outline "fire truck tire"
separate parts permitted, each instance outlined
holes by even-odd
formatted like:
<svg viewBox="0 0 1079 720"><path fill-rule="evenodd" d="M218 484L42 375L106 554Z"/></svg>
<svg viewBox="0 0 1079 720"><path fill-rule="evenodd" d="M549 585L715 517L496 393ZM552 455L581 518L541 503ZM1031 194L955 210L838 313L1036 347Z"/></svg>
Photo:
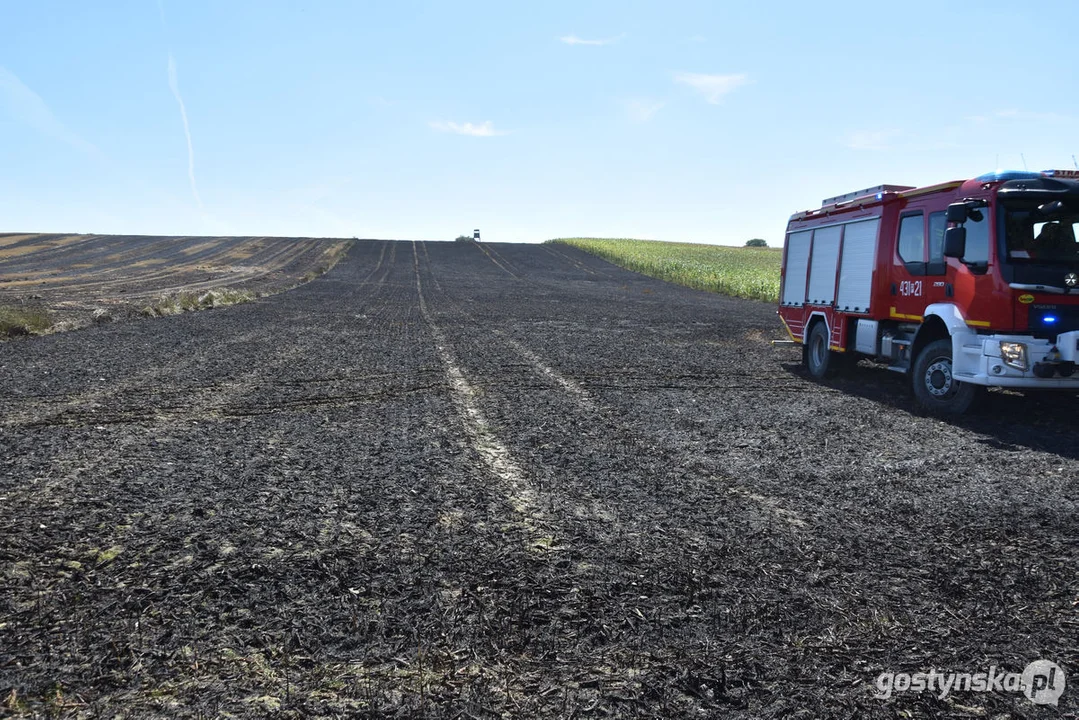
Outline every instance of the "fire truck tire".
<svg viewBox="0 0 1079 720"><path fill-rule="evenodd" d="M959 415L968 411L980 395L981 386L958 382L952 375L952 339L942 339L927 344L915 360L912 372L913 391L917 400L923 407L932 412L947 415Z"/></svg>
<svg viewBox="0 0 1079 720"><path fill-rule="evenodd" d="M828 329L824 322L818 321L813 325L803 349L803 361L810 375L816 379L822 379L829 375L837 366L835 355L830 349L830 341Z"/></svg>

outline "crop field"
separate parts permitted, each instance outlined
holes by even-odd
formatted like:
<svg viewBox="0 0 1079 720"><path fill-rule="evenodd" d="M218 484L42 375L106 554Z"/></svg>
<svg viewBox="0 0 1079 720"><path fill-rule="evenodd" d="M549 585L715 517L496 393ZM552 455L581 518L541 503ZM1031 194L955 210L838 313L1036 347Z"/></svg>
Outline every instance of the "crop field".
<svg viewBox="0 0 1079 720"><path fill-rule="evenodd" d="M148 314L190 297L204 305L226 298L276 292L308 280L334 265L350 241L300 238L240 237L153 237L92 235L0 234L0 337L11 332L4 332L5 322L35 333L51 328L70 329L103 318L118 319L149 309Z"/></svg>
<svg viewBox="0 0 1079 720"><path fill-rule="evenodd" d="M550 241L551 243L569 245L593 254L619 266L653 277L697 289L750 299L777 302L779 294L782 250L773 248L736 247L628 239L569 238Z"/></svg>
<svg viewBox="0 0 1079 720"><path fill-rule="evenodd" d="M13 717L733 718L1067 718L1079 714L1079 693L1070 685L1056 706L1037 705L1015 690L918 692L896 685L889 697L877 697L882 673L1020 671L1042 658L1079 678L1079 419L1073 397L994 393L979 414L949 423L919 413L900 375L864 365L823 385L804 376L797 350L768 344L783 335L773 304L701 292L630 272L572 246L360 241L331 271L292 290L219 310L108 324L0 344L0 713Z"/></svg>

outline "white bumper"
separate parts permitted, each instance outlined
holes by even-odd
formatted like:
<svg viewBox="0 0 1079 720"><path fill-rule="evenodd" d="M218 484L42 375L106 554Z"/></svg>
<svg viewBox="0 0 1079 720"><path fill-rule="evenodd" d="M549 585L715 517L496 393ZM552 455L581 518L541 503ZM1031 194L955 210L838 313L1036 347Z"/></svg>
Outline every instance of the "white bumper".
<svg viewBox="0 0 1079 720"><path fill-rule="evenodd" d="M1053 347L1057 348L1062 362L1079 362L1079 331L1058 334L1056 343L1024 335L979 335L965 331L952 334L953 350L953 376L960 381L978 385L989 386L1027 388L1068 389L1079 391L1079 370L1071 377L1042 378L1035 376L1032 370L1034 364L1042 362ZM1001 357L1000 342L1012 342L1023 343L1027 348L1028 367L1025 371L1006 365Z"/></svg>

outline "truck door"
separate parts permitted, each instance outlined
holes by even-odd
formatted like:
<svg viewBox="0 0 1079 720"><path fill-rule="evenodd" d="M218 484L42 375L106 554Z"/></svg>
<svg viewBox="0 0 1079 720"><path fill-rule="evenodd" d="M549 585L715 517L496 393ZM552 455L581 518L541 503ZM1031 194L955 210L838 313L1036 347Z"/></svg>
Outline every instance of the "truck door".
<svg viewBox="0 0 1079 720"><path fill-rule="evenodd" d="M966 251L962 261L952 260L948 263L943 256L943 237L947 224L944 211L929 213L927 219L927 261L925 280L925 300L922 307L935 303L953 303L959 307L971 327L990 327L989 318L994 303L992 277L987 275L990 259L992 214L989 209L983 208L979 219L971 218L966 221L967 236Z"/></svg>
<svg viewBox="0 0 1079 720"><path fill-rule="evenodd" d="M891 286L891 306L888 313L891 318L899 320L921 321L926 304L927 257L925 220L925 213L919 209L905 211L900 215L897 232Z"/></svg>
<svg viewBox="0 0 1079 720"><path fill-rule="evenodd" d="M927 219L927 259L925 279L926 305L951 301L954 296L954 268L949 268L943 255L943 246L944 234L947 227L946 215L944 211L929 213Z"/></svg>

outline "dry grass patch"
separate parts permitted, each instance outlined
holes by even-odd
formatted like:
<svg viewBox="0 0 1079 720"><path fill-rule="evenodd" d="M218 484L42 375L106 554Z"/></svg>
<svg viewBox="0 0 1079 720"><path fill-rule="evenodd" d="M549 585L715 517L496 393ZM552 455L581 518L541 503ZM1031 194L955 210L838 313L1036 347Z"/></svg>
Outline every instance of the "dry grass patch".
<svg viewBox="0 0 1079 720"><path fill-rule="evenodd" d="M48 312L39 308L16 307L10 306L0 306L0 338L6 338L24 335L38 335L46 333L53 326L53 322Z"/></svg>
<svg viewBox="0 0 1079 720"><path fill-rule="evenodd" d="M141 312L144 316L157 317L180 314L184 312L214 308L248 302L256 298L256 294L248 290L241 290L226 288L209 290L202 292L183 292L158 298L154 303L143 308Z"/></svg>

